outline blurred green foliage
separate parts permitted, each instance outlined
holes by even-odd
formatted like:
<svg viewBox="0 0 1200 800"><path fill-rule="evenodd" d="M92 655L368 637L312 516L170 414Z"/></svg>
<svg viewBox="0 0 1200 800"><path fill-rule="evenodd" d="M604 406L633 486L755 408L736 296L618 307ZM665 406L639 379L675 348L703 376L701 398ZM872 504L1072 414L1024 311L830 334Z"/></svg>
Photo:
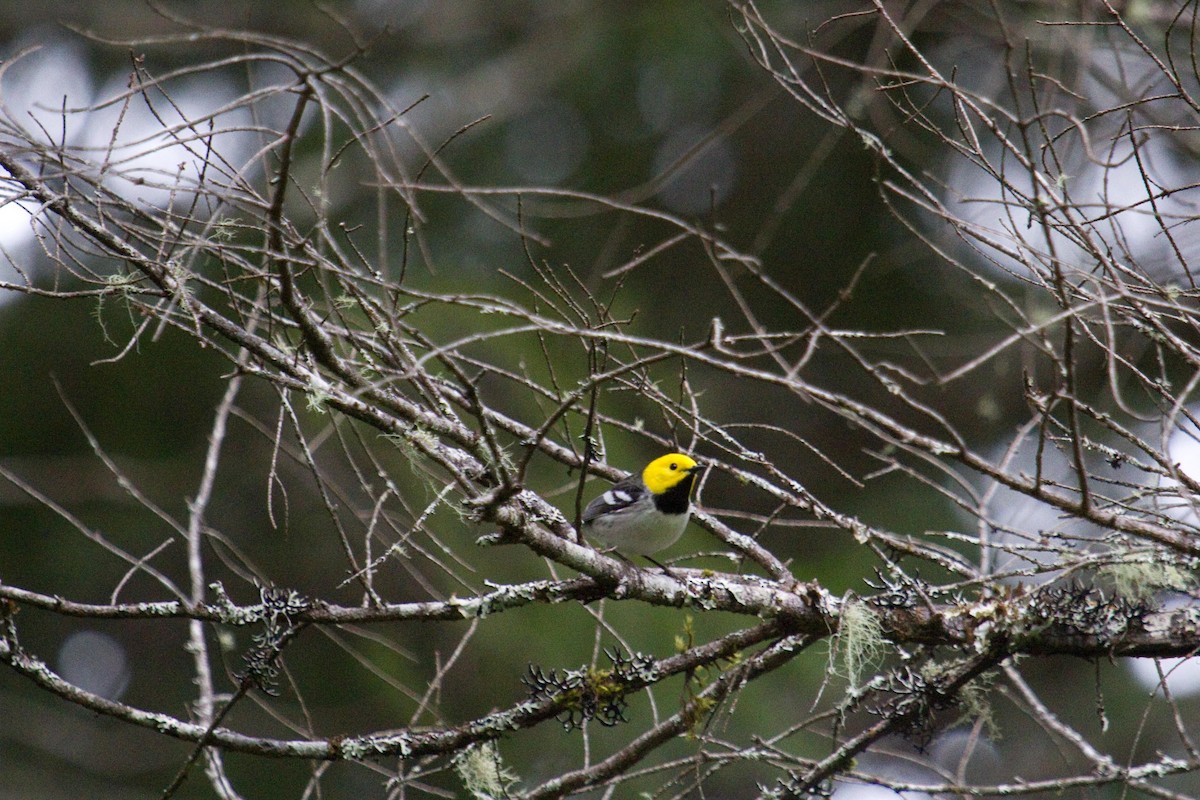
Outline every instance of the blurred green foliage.
<svg viewBox="0 0 1200 800"><path fill-rule="evenodd" d="M995 322L972 302L970 284L911 249L875 195L876 165L861 143L833 133L796 107L750 59L719 2L677 0L667 3L356 3L337 9L371 43L357 64L405 106L427 91L431 98L411 113L467 185L526 185L510 137L512 127L553 105L583 127L577 164L561 185L658 206L663 143L685 126L725 147L727 192L711 209L679 213L758 255L782 284L816 312L841 302L829 325L879 330L913 326L959 332ZM176 331L142 336L137 347L111 364L135 323L118 306L5 296L0 311L0 459L48 493L65 492L68 511L142 557L169 533L163 523L140 511L98 461L66 406L74 407L108 453L169 513L182 514L194 487L227 360ZM409 266L413 286L529 296L500 270L532 281L525 247L537 262L572 270L586 286L608 293L614 284L601 276L660 239L656 223L533 196L524 199L527 225L550 246L522 241L455 198L425 199L422 234L432 246L433 264ZM288 675L308 704L284 701L293 718L320 718L319 736L436 721L416 712L420 699L397 687L424 687L469 629L462 625L387 630L405 646L389 648L365 631L345 632L340 642L307 630L306 657L289 664ZM530 607L514 612L525 635L514 641L511 629L480 625L438 698L447 719L464 719L519 700L527 664L568 670L591 662L597 649L593 614L632 634L623 645L659 655L670 654L683 618L672 611L610 603L607 607ZM275 494L277 517L266 517L271 436L237 418L210 517L213 525L277 583L353 603L361 592L351 576L328 574L341 552L316 493ZM866 491L827 468L811 447L862 473L873 463L859 432L791 395L745 398L731 379L698 388L715 419L771 423L798 435L793 454L810 492L872 524L910 535L963 524L948 501L898 477L875 480ZM71 591L72 599L101 601L129 565L101 555L60 517L6 486L0 492L0 579L37 589ZM0 774L22 775L27 796L79 796L61 787L88 784L88 797L140 797L162 789L190 749L102 720L89 735L150 751L139 772L105 772L110 761L89 751L73 759L74 744L43 750L15 730L0 734ZM734 301L715 278L702 249L690 243L665 252L621 282L613 312L645 335L700 337L716 316L736 317ZM44 4L33 27L23 4L0 4L0 32L13 46L62 36L86 50L98 86L129 72L125 53L53 27L59 21L123 36L175 29L140 2ZM838 530L786 527L764 533L764 543L792 562L795 575L837 591L863 591L877 559ZM353 50L351 39L317 5L301 3L196 3L171 6L199 22L295 36L334 53ZM131 655L134 703L178 712L190 698L186 686L153 679L157 673L187 670L181 625L111 626ZM825 648L819 646L739 699L760 704L737 722L774 717L773 731L803 712L828 672ZM500 749L533 782L575 763L581 739L548 726ZM230 773L255 797L300 797L310 768L229 756ZM1018 367L996 380L995 408L981 416L976 397L944 398L948 414L971 420L981 442L1021 404ZM358 241L374 241L373 190L347 165L337 215L360 226ZM542 576L526 553L499 547L476 556L477 578L504 582ZM76 623L32 611L21 614L31 647L49 654ZM867 382L832 352L809 367L828 386L869 393ZM378 785L362 770L335 764L329 771L331 796L378 795ZM576 476L537 461L529 482L550 488L570 516ZM1120 672L1101 667L1116 728L1137 724ZM486 351L540 378L549 368L535 338L508 352ZM633 468L651 455L632 438L608 431L608 462ZM146 66L157 73L221 51L146 48ZM0 677L0 709L53 704L5 674ZM578 346L549 354L563 386L586 374L586 351ZM670 436L651 405L624 392L600 400L634 413L659 433ZM765 300L755 308L774 329L805 328L794 308ZM253 385L241 404L265 426L275 423L273 394ZM713 508L739 506L741 486L714 478L703 498ZM431 521L457 543L481 534L442 508ZM397 568L383 593L398 600L424 596L414 578ZM416 318L435 340L449 336L462 321L435 311ZM490 400L529 412L531 399L510 386L484 384ZM660 714L675 710L684 687L676 680L653 693ZM225 667L235 673L251 631L232 631ZM710 638L740 622L699 614L696 635ZM420 484L398 449L386 466L397 483ZM182 581L181 541L153 561ZM707 534L693 529L667 556L706 550ZM1046 671L1089 682L1092 667L1055 662ZM150 585L135 577L118 599L155 597ZM838 296L867 258L871 260L852 298ZM592 730L594 747L618 741L625 732ZM306 424L355 426L304 410ZM194 778L179 797L208 797L201 780ZM678 364L654 369L665 385L678 378ZM242 709L233 720L268 727L252 710ZM401 240L392 236L389 268L399 269ZM766 430L745 435L748 443L779 440ZM736 285L756 298L752 279L735 273ZM631 703L630 715L650 714L646 698ZM815 739L805 745L818 757L829 745ZM459 128L485 115L492 118L458 135Z"/></svg>

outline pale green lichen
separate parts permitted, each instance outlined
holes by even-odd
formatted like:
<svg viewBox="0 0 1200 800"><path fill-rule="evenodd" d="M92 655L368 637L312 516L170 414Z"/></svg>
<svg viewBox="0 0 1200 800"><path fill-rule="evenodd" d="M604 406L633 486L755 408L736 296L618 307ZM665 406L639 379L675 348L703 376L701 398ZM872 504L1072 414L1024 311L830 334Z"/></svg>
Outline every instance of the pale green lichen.
<svg viewBox="0 0 1200 800"><path fill-rule="evenodd" d="M489 610L488 605L478 598L463 599L453 595L445 602L448 606L457 610L461 617L465 619L486 616Z"/></svg>
<svg viewBox="0 0 1200 800"><path fill-rule="evenodd" d="M439 444L438 436L419 424L412 424L398 423L395 431L384 435L385 439L389 440L411 458L418 458L423 455L422 451L428 451L435 450Z"/></svg>
<svg viewBox="0 0 1200 800"><path fill-rule="evenodd" d="M688 604L692 607L707 611L715 610L718 606L717 599L714 595L714 587L710 581L688 577L685 584L685 591Z"/></svg>
<svg viewBox="0 0 1200 800"><path fill-rule="evenodd" d="M145 719L151 724L161 733L171 736L175 736L186 735L188 732L186 724L175 718L165 714L151 712L145 715Z"/></svg>
<svg viewBox="0 0 1200 800"><path fill-rule="evenodd" d="M960 721L980 722L992 740L999 739L1000 731L995 719L992 705L990 701L990 692L995 679L995 673L978 677L968 683L958 691L958 700L963 713Z"/></svg>
<svg viewBox="0 0 1200 800"><path fill-rule="evenodd" d="M326 413L331 396L324 381L314 374L314 375L309 385L309 389L306 393L306 405L309 411L313 413L322 414Z"/></svg>
<svg viewBox="0 0 1200 800"><path fill-rule="evenodd" d="M214 226L211 233L212 237L215 241L224 242L230 241L234 239L241 224L241 220L236 217L226 217L219 220Z"/></svg>
<svg viewBox="0 0 1200 800"><path fill-rule="evenodd" d="M213 593L215 600L209 607L219 613L221 623L236 626L242 626L260 622L263 617L263 610L261 606L239 606L230 598L221 582L215 581L208 585L209 590Z"/></svg>
<svg viewBox="0 0 1200 800"><path fill-rule="evenodd" d="M405 758L411 755L411 740L405 732L388 736L366 736L349 738L341 741L338 745L339 754L348 760L361 761L385 755L396 755L401 758Z"/></svg>
<svg viewBox="0 0 1200 800"><path fill-rule="evenodd" d="M995 721L990 695L998 673L993 672L979 675L958 689L955 695L956 704L962 713L954 724L977 723L981 724L991 739L1000 738L1000 731ZM954 676L961 667L963 662L953 662L930 661L922 665L919 671L922 678L931 686L938 684Z"/></svg>
<svg viewBox="0 0 1200 800"><path fill-rule="evenodd" d="M488 741L468 748L454 758L453 765L467 792L476 800L501 800L510 796L509 789L517 780L517 776L504 766L494 741Z"/></svg>
<svg viewBox="0 0 1200 800"><path fill-rule="evenodd" d="M851 597L843 606L831 656L835 663L841 665L840 673L846 677L852 690L859 687L863 676L881 662L885 641L879 615L863 601Z"/></svg>
<svg viewBox="0 0 1200 800"><path fill-rule="evenodd" d="M1102 580L1111 583L1114 593L1119 597L1128 601L1139 603L1152 599L1161 590L1184 591L1194 586L1193 576L1174 563L1157 560L1151 556L1130 559L1107 565L1098 572Z"/></svg>
<svg viewBox="0 0 1200 800"><path fill-rule="evenodd" d="M135 274L119 273L114 273L104 277L106 291L97 294L97 304L93 314L99 326L103 337L106 342L115 346L117 342L109 334L104 318L105 302L108 295L116 295L120 300L130 320L134 320L134 312L129 303L129 297L137 287L140 276Z"/></svg>

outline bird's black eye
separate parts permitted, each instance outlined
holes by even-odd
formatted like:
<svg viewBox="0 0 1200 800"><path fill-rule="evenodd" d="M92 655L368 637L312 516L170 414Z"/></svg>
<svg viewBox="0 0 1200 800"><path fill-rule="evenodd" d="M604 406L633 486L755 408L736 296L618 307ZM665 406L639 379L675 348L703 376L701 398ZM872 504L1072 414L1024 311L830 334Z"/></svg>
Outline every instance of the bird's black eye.
<svg viewBox="0 0 1200 800"><path fill-rule="evenodd" d="M678 464L676 463L671 463L669 467L672 470L677 470L678 468Z"/></svg>

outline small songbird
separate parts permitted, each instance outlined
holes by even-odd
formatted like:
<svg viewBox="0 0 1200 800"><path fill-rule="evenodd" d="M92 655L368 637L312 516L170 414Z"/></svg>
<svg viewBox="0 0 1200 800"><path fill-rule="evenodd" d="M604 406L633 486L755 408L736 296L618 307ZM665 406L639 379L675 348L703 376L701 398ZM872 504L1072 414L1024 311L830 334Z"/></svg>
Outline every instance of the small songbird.
<svg viewBox="0 0 1200 800"><path fill-rule="evenodd" d="M668 547L677 541L685 530L691 511L691 491L703 466L685 454L670 453L651 461L638 476L632 475L620 481L588 504L582 515L583 532L596 542L627 555L649 555Z"/></svg>

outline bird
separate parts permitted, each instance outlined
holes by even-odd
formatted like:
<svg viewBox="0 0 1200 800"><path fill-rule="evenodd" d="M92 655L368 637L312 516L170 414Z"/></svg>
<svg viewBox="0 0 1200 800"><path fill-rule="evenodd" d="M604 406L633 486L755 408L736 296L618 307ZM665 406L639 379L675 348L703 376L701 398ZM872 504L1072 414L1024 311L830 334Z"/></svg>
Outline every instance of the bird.
<svg viewBox="0 0 1200 800"><path fill-rule="evenodd" d="M673 545L684 532L691 513L691 493L696 479L704 467L688 455L677 453L668 453L649 462L639 476L631 475L620 481L588 504L582 515L583 531L588 537L609 549L614 549L625 555L650 555Z"/></svg>

